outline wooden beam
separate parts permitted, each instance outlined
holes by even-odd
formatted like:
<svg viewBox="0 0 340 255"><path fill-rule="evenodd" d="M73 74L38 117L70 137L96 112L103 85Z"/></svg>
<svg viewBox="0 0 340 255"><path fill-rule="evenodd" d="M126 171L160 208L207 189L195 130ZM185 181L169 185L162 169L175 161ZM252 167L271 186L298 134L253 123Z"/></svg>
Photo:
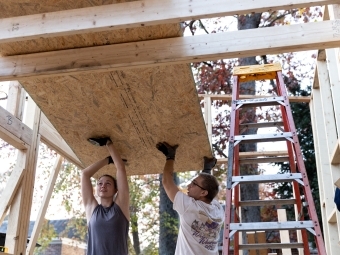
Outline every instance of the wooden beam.
<svg viewBox="0 0 340 255"><path fill-rule="evenodd" d="M17 81L11 81L8 87L8 98L7 102L6 109L20 120L22 121L23 119L24 108L26 93L21 84Z"/></svg>
<svg viewBox="0 0 340 255"><path fill-rule="evenodd" d="M336 143L331 156L331 164L340 164L340 140L338 140L337 143Z"/></svg>
<svg viewBox="0 0 340 255"><path fill-rule="evenodd" d="M11 206L8 226L6 236L6 245L8 248L10 253L19 254L25 254L26 251L27 239L29 225L31 209L33 195L34 185L36 166L38 154L40 139L39 131L40 115L41 111L36 105L34 113L33 129L32 140L31 145L28 151L25 172L23 178L21 182L21 186L18 190L16 194L13 202Z"/></svg>
<svg viewBox="0 0 340 255"><path fill-rule="evenodd" d="M42 113L40 122L40 126L39 133L41 134L41 138L42 142L46 144L47 146L56 151L56 152L81 169L84 167L83 164L61 136L53 126L44 114Z"/></svg>
<svg viewBox="0 0 340 255"><path fill-rule="evenodd" d="M0 138L4 140L10 144L18 149L24 150L27 149L27 145L30 145L31 141L32 134L32 130L13 115L2 107L0 107Z"/></svg>
<svg viewBox="0 0 340 255"><path fill-rule="evenodd" d="M52 169L48 183L42 202L42 204L39 211L32 231L30 240L26 250L26 254L28 255L32 255L39 235L41 230L47 209L52 193L53 189L60 170L63 159L59 154Z"/></svg>
<svg viewBox="0 0 340 255"><path fill-rule="evenodd" d="M155 40L91 47L12 56L0 58L0 81L14 80L39 76L65 75L92 71L106 71L118 69L144 67L213 60L224 58L236 58L253 56L265 54L274 54L286 52L338 47L340 43L340 20L332 20L302 24L244 30L213 34Z"/></svg>
<svg viewBox="0 0 340 255"><path fill-rule="evenodd" d="M233 16L242 13L263 12L324 5L339 3L337 0L297 0L293 1L285 0L269 2L265 0L259 0L255 1L251 0L236 1L230 0L197 0L193 1L173 0L146 0L114 4L47 13L0 19L0 44L17 41L68 35L138 27L162 24L179 23L184 21L205 18L228 16Z"/></svg>
<svg viewBox="0 0 340 255"><path fill-rule="evenodd" d="M240 159L247 158L267 157L282 156L288 156L288 152L286 151L259 151L255 152L240 152L239 155ZM227 164L228 160L227 158L220 158L222 159L217 159L217 164Z"/></svg>
<svg viewBox="0 0 340 255"><path fill-rule="evenodd" d="M280 239L281 243L290 243L289 231L287 230L280 230ZM284 209L277 209L278 221L279 222L286 222L287 220L286 210ZM292 254L291 249L282 249L282 254L285 255L290 255Z"/></svg>
<svg viewBox="0 0 340 255"><path fill-rule="evenodd" d="M18 155L15 167L10 176L9 180L8 180L5 188L0 197L0 225L1 225L6 215L8 208L9 208L21 182L23 175L25 167L26 157L26 152L24 152L20 150L18 150Z"/></svg>
<svg viewBox="0 0 340 255"><path fill-rule="evenodd" d="M226 94L221 95L217 94L198 94L198 96L201 100L202 99L209 97L212 99L210 100L232 100L232 95ZM289 99L290 103L294 103L298 102L309 103L311 97L309 96L289 96ZM270 97L274 97L272 96L251 95L239 95L239 99L241 100L246 99L252 99Z"/></svg>
<svg viewBox="0 0 340 255"><path fill-rule="evenodd" d="M322 217L324 224L324 238L329 254L338 254L337 242L338 240L338 228L336 224L328 224L327 218L331 213L334 208L334 203L332 198L334 197L334 187L332 184L340 177L338 174L339 171L335 165L331 165L330 160L331 151L334 147L333 141L337 141L336 130L334 116L333 105L331 99L331 86L326 61L317 61L317 67L319 82L319 89L313 89L313 100L311 109L312 115L313 130L316 134L317 139L314 141L317 160L318 181L320 188L320 199L322 202Z"/></svg>
<svg viewBox="0 0 340 255"><path fill-rule="evenodd" d="M327 218L327 222L330 223L337 223L337 218L336 216L337 208L334 208L331 212L331 213Z"/></svg>

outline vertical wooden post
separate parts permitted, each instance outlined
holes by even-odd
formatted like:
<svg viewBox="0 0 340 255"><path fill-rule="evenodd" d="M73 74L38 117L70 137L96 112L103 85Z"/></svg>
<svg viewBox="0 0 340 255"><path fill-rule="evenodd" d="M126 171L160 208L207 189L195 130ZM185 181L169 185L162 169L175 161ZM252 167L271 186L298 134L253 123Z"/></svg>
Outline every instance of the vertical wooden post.
<svg viewBox="0 0 340 255"><path fill-rule="evenodd" d="M288 230L280 230L280 237L281 243L290 243L289 232ZM278 222L286 222L287 220L286 210L284 209L277 209L278 218ZM292 255L291 249L282 249L282 255Z"/></svg>
<svg viewBox="0 0 340 255"><path fill-rule="evenodd" d="M48 183L42 202L40 209L35 222L34 227L32 231L30 241L27 248L26 254L32 255L35 247L36 242L40 233L43 223L47 209L52 193L58 174L60 170L63 159L59 154L52 169Z"/></svg>
<svg viewBox="0 0 340 255"><path fill-rule="evenodd" d="M6 245L9 249L9 253L16 254L25 254L26 250L27 239L30 217L33 193L35 176L36 164L37 158L40 139L39 130L40 117L41 113L40 109L32 102L35 105L32 112L34 116L32 142L30 147L28 150L25 173L22 180L21 185L18 190L11 206L8 226L6 236Z"/></svg>

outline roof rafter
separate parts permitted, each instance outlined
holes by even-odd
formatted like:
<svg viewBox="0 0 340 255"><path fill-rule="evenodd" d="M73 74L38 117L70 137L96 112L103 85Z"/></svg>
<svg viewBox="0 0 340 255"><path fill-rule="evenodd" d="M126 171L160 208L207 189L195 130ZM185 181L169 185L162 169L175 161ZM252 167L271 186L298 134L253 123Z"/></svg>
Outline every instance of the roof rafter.
<svg viewBox="0 0 340 255"><path fill-rule="evenodd" d="M5 57L0 58L0 80L5 81L40 76L46 76L65 75L85 72L108 71L117 69L145 67L212 60L245 57L267 54L274 54L287 52L340 47L340 20L318 22L285 26L245 30L213 34L135 42L84 48L55 51Z"/></svg>
<svg viewBox="0 0 340 255"><path fill-rule="evenodd" d="M255 1L251 0L235 1L230 0L226 1L218 0L197 0L193 1L171 0L162 1L154 0L144 0L140 1L98 6L47 13L0 19L0 43L6 43L16 41L69 35L74 34L96 32L102 31L172 23L178 23L183 21L196 19L236 15L242 13L261 12L315 6L333 4L339 3L339 0L297 0L293 1L289 0L274 1L260 0Z"/></svg>

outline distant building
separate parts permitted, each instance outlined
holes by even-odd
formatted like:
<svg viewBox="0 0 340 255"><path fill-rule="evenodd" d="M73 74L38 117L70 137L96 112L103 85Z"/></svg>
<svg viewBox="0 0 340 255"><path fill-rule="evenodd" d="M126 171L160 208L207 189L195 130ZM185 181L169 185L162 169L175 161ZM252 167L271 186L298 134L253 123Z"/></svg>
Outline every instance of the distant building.
<svg viewBox="0 0 340 255"><path fill-rule="evenodd" d="M67 224L71 220L52 220L48 221L49 225L54 227L56 233L57 233L58 237L53 239L45 251L40 255L86 255L86 241L79 241L74 239L74 232L71 228L65 237L61 237L61 233L65 233ZM4 221L0 228L0 235L4 238L7 228L8 221ZM29 229L28 234L29 239L34 226L34 221L30 221Z"/></svg>

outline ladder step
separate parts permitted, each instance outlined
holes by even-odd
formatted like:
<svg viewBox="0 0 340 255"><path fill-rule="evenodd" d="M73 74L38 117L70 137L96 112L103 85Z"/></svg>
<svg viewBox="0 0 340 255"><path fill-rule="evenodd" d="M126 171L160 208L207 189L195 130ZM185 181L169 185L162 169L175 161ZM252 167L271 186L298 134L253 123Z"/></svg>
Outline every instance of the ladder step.
<svg viewBox="0 0 340 255"><path fill-rule="evenodd" d="M253 143L264 142L283 141L289 140L293 141L292 138L293 135L292 132L283 132L279 133L267 134L247 135L236 135L234 138L235 141L238 141L246 143Z"/></svg>
<svg viewBox="0 0 340 255"><path fill-rule="evenodd" d="M241 206L259 206L276 205L283 205L296 204L296 199L275 199L271 200L258 200L240 201L239 204Z"/></svg>
<svg viewBox="0 0 340 255"><path fill-rule="evenodd" d="M253 99L250 99L236 100L232 102L235 103L237 107L237 108L244 107L250 107L269 106L283 104L285 97L281 96L278 96L274 97L269 97Z"/></svg>
<svg viewBox="0 0 340 255"><path fill-rule="evenodd" d="M258 158L243 158L239 160L240 164L245 164L260 163L264 163L281 162L287 162L289 161L289 157L260 157Z"/></svg>
<svg viewBox="0 0 340 255"><path fill-rule="evenodd" d="M310 229L314 228L314 224L313 221L288 221L286 222L265 222L237 223L230 223L229 228L232 232L233 230L240 231L257 231L276 230L292 230L305 229L309 228Z"/></svg>
<svg viewBox="0 0 340 255"><path fill-rule="evenodd" d="M265 128L276 127L280 127L284 125L284 123L282 122L258 122L260 123L255 123L239 124L240 128Z"/></svg>
<svg viewBox="0 0 340 255"><path fill-rule="evenodd" d="M303 243L261 243L257 244L240 244L239 247L240 250L252 250L269 249L267 248L274 249L285 249L300 248L304 248Z"/></svg>
<svg viewBox="0 0 340 255"><path fill-rule="evenodd" d="M286 173L286 174L266 175L253 175L237 176L233 176L232 178L232 182L237 183L256 183L275 182L290 182L296 180L302 179L302 174L300 173Z"/></svg>
<svg viewBox="0 0 340 255"><path fill-rule="evenodd" d="M235 76L239 76L240 82L244 82L254 80L275 79L277 72L282 70L281 64L277 63L270 63L272 64L258 65L244 66L240 66L234 67L233 74Z"/></svg>

